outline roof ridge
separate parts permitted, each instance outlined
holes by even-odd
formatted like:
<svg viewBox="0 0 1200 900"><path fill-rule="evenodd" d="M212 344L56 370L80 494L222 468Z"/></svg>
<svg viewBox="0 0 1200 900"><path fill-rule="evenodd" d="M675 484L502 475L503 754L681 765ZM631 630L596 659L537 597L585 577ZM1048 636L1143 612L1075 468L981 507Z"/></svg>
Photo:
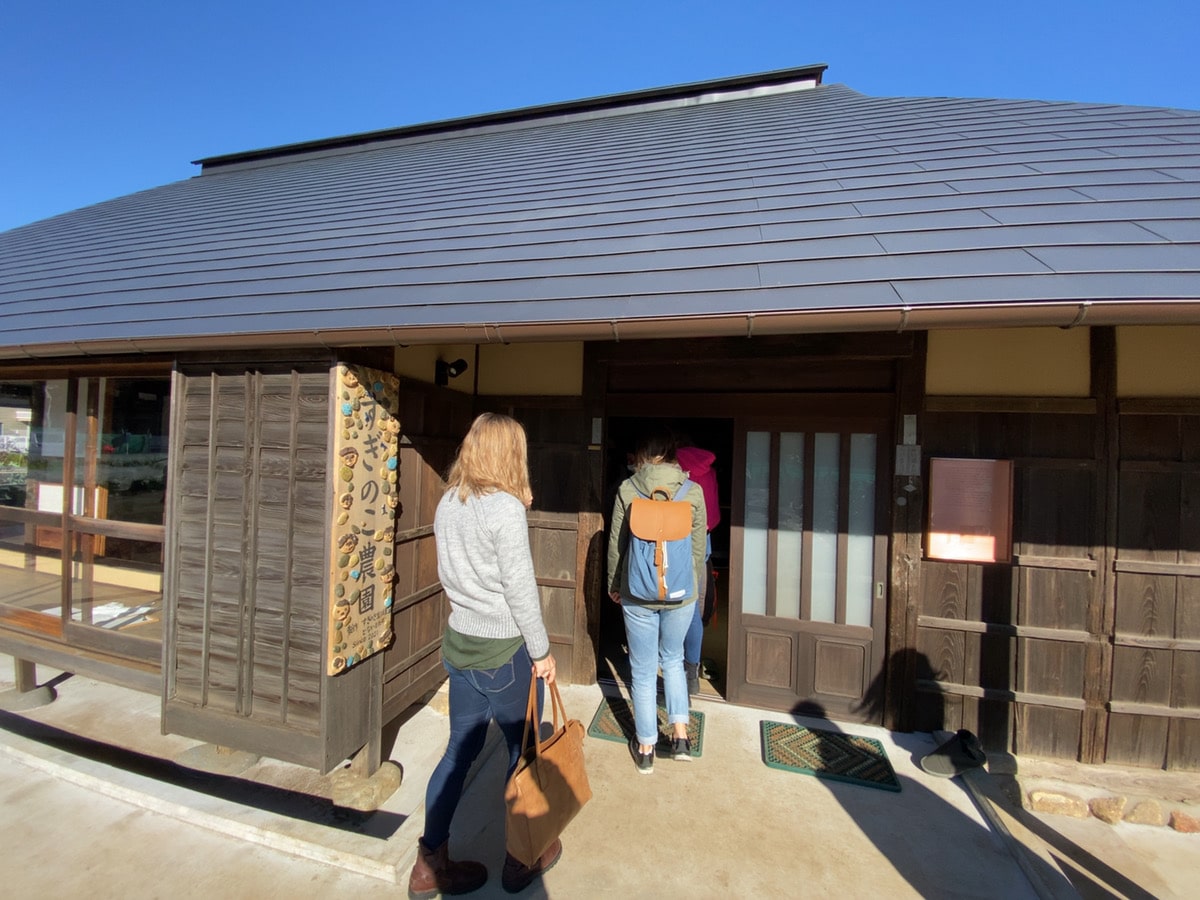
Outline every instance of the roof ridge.
<svg viewBox="0 0 1200 900"><path fill-rule="evenodd" d="M487 126L532 122L548 118L614 111L628 112L668 102L694 102L699 98L730 99L729 95L780 88L804 82L820 86L827 63L809 65L760 73L694 82L474 115L259 149L205 157L192 161L207 170L238 164L326 150L353 147L410 137L450 133Z"/></svg>

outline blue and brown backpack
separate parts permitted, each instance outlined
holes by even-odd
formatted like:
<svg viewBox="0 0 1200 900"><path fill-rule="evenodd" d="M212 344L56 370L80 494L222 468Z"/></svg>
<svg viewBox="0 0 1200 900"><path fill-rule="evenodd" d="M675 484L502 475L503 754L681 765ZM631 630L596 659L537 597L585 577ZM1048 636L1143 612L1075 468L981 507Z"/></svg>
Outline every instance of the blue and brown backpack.
<svg viewBox="0 0 1200 900"><path fill-rule="evenodd" d="M648 496L640 492L631 502L629 513L630 541L628 559L628 583L630 596L645 602L662 603L680 603L696 593L692 541L692 505L684 499L693 482L685 480L672 498L665 489L657 488Z"/></svg>

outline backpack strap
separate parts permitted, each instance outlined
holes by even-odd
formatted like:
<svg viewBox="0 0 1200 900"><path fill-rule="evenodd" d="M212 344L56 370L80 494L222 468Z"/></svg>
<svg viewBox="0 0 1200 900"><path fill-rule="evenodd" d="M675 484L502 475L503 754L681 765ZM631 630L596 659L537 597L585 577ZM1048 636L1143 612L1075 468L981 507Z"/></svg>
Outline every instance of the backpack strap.
<svg viewBox="0 0 1200 900"><path fill-rule="evenodd" d="M693 482L686 478L674 496L673 501L681 501L684 497Z"/></svg>
<svg viewBox="0 0 1200 900"><path fill-rule="evenodd" d="M688 489L694 482L686 478L672 498L664 488L660 488L653 489L649 495L638 489L636 485L631 484L636 494L645 499L654 499L655 495L662 494L670 499L674 501L681 501L686 494Z"/></svg>

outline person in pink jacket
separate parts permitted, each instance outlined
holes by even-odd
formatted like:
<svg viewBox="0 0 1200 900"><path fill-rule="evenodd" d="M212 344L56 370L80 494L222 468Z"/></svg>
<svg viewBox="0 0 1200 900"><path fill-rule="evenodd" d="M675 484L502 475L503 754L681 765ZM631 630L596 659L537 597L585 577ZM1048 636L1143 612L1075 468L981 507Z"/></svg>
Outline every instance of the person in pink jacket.
<svg viewBox="0 0 1200 900"><path fill-rule="evenodd" d="M692 446L684 446L683 440L676 451L677 462L691 480L700 485L704 495L707 514L706 583L700 601L694 604L694 617L684 640L684 665L689 695L699 695L699 675L703 630L710 620L715 606L715 579L711 554L711 533L720 520L717 479L712 466L716 457L711 451Z"/></svg>

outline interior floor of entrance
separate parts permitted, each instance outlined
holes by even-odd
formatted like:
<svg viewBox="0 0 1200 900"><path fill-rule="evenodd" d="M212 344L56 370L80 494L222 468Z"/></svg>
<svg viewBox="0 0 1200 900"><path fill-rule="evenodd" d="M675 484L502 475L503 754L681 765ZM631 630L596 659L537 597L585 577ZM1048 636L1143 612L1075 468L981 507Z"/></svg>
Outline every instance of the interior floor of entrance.
<svg viewBox="0 0 1200 900"><path fill-rule="evenodd" d="M608 526L618 486L629 473L629 463L641 437L648 431L665 426L671 429L680 445L691 445L711 451L716 457L713 467L717 477L721 519L712 532L712 556L716 578L716 600L714 614L704 631L701 655L701 696L717 699L725 697L728 662L728 592L731 476L733 448L733 422L729 419L710 418L612 417L608 419L605 451L605 521ZM611 602L606 595L601 600L599 653L597 661L597 680L629 685L629 668L623 621L619 605Z"/></svg>

